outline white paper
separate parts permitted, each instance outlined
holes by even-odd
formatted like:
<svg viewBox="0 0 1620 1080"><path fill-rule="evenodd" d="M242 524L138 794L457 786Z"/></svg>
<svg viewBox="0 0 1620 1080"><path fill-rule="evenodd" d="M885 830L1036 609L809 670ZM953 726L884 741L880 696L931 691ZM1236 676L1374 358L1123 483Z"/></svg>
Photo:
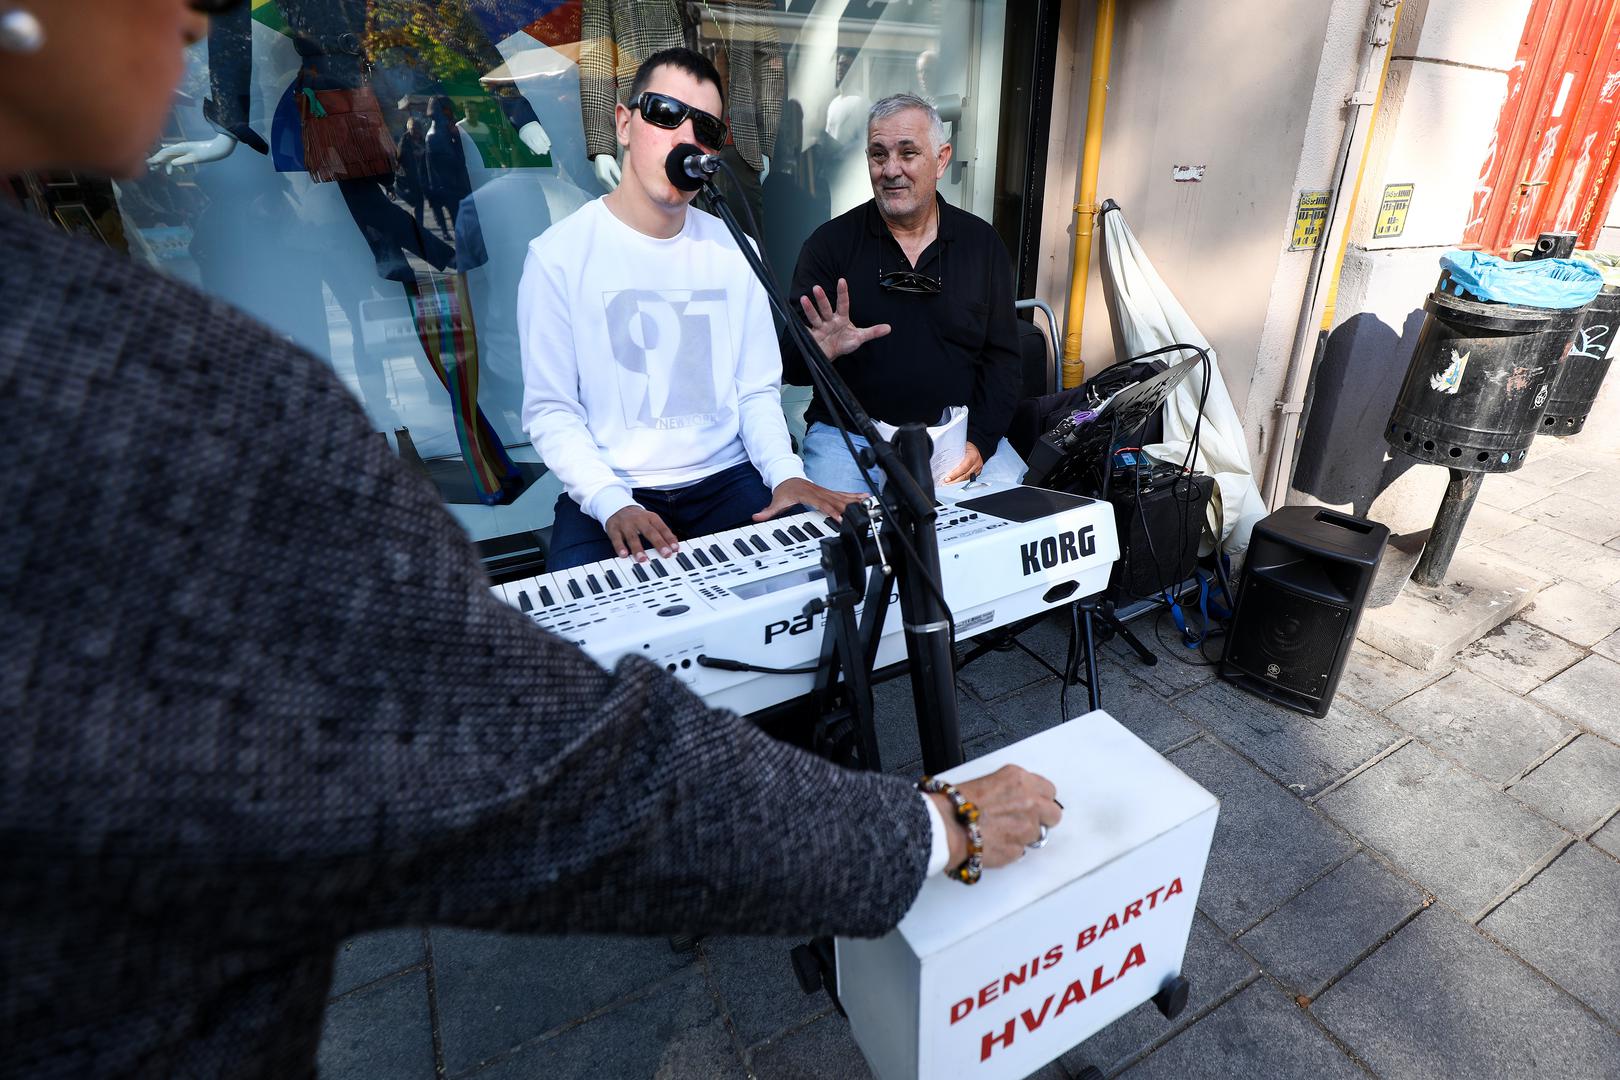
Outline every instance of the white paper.
<svg viewBox="0 0 1620 1080"><path fill-rule="evenodd" d="M952 406L947 423L927 428L933 447L930 463L933 478L937 482L954 472L965 454L968 411L964 406ZM883 439L891 441L898 428L875 420L874 426Z"/></svg>

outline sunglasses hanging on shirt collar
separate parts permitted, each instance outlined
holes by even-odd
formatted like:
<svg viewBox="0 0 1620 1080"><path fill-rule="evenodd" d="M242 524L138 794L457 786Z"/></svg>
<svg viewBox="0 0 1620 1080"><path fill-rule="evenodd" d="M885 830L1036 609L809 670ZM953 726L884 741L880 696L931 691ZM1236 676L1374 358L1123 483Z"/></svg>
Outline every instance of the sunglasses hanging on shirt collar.
<svg viewBox="0 0 1620 1080"><path fill-rule="evenodd" d="M880 288L885 291L922 295L932 295L942 293L942 279L912 270L896 270L886 272L880 271L878 281Z"/></svg>
<svg viewBox="0 0 1620 1080"><path fill-rule="evenodd" d="M941 245L939 256L941 273L937 276L929 275L914 269L883 270L880 263L878 275L878 283L881 291L917 295L937 295L943 291L943 271L944 249Z"/></svg>
<svg viewBox="0 0 1620 1080"><path fill-rule="evenodd" d="M627 104L630 109L639 111L645 121L659 127L671 130L679 128L689 116L692 121L694 138L709 151L718 151L725 143L725 125L719 118L668 95L654 92L644 92Z"/></svg>

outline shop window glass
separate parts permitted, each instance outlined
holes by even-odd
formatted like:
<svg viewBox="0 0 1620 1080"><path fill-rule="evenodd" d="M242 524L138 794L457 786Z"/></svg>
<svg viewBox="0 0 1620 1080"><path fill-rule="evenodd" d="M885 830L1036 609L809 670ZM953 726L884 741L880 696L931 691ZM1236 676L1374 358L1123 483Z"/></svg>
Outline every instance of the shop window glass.
<svg viewBox="0 0 1620 1080"><path fill-rule="evenodd" d="M745 182L731 200L749 202L769 261L785 282L802 243L819 224L871 197L863 153L866 109L891 92L916 92L936 102L947 122L956 155L939 188L950 202L991 220L1000 129L1006 2L999 0L248 0L193 47L160 152L192 162L113 184L69 174L21 178L12 186L26 206L157 266L251 313L328 361L361 401L377 430L432 481L475 541L546 528L559 489L520 428L522 386L514 298L528 241L604 192L591 154L613 150L612 109L641 58L668 45L691 44L711 57L727 81L731 161ZM808 390L788 387L783 398L797 436Z"/></svg>

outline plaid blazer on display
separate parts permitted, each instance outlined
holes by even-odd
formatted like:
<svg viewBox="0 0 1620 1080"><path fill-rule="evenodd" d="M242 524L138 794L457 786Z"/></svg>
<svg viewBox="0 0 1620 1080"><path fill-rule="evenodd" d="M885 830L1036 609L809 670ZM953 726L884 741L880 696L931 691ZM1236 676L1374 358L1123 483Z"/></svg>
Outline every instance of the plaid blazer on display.
<svg viewBox="0 0 1620 1080"><path fill-rule="evenodd" d="M784 52L773 20L774 9L769 0L710 0L687 4L679 0L584 0L580 56L581 108L588 157L617 153L614 106L624 102L638 67L647 57L660 50L693 44L689 36L695 27L701 43L723 47L727 55L727 107L732 139L740 156L757 172L764 157L772 154L786 86Z"/></svg>

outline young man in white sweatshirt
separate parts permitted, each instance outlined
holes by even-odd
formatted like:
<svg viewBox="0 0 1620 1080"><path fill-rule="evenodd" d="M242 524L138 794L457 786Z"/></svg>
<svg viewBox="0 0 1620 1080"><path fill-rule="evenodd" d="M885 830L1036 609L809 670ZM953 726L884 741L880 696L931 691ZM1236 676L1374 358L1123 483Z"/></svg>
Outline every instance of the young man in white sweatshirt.
<svg viewBox="0 0 1620 1080"><path fill-rule="evenodd" d="M667 154L683 142L718 151L723 137L720 79L708 59L687 49L657 52L644 63L617 115L617 136L626 156L621 186L556 224L530 244L517 302L525 388L523 428L566 490L557 503L547 569L556 570L614 557L647 558L646 547L671 556L681 540L766 519L800 504L836 517L855 495L830 491L808 482L788 436L780 398L781 364L766 296L722 222L689 206L695 194L675 189L664 173Z"/></svg>

